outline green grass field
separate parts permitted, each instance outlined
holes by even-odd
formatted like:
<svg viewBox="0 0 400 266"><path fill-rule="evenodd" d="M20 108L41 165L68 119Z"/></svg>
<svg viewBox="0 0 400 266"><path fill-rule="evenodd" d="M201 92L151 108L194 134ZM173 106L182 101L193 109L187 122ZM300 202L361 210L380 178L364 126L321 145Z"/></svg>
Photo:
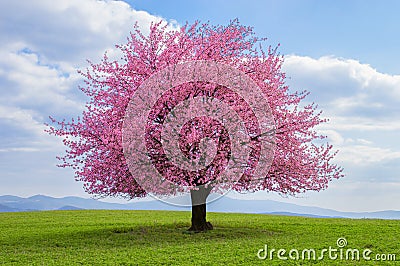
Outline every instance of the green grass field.
<svg viewBox="0 0 400 266"><path fill-rule="evenodd" d="M400 221L388 220L315 219L311 218L242 214L208 213L208 220L213 223L215 230L204 233L190 234L186 231L190 221L190 212L154 211L50 211L46 212L0 213L0 265L314 265L400 265ZM346 238L348 245L342 249L344 255L348 248L361 250L369 249L373 252L369 255L371 261L364 260L361 253L359 261L342 259L331 260L327 252L322 260L318 260L322 250L330 247L338 249L337 256L341 254L336 242L339 237ZM286 249L286 253L281 255L288 257L286 261L277 258L277 251L272 259L268 256L264 261L257 257L258 250L263 249L266 243L269 249ZM309 260L305 252L305 260L301 259L301 252L305 249L315 249L317 256L316 260ZM395 253L397 261L375 261L375 254L384 254L388 260L390 255ZM289 259L288 254L291 249L298 249L300 260Z"/></svg>

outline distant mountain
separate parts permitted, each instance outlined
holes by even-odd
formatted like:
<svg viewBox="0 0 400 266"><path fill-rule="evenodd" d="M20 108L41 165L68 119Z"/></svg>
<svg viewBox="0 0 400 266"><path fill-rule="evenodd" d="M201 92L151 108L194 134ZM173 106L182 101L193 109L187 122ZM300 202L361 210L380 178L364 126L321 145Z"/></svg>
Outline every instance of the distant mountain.
<svg viewBox="0 0 400 266"><path fill-rule="evenodd" d="M357 219L361 218L378 219L400 219L400 211L391 210L374 212L342 212L334 210L317 207L303 206L295 204L269 200L244 200L234 199L227 197L222 197L222 198L210 204L208 209L212 211L221 212L257 213L266 214L273 214L290 215L313 217L330 217L335 218L339 217L346 218L353 218Z"/></svg>
<svg viewBox="0 0 400 266"><path fill-rule="evenodd" d="M84 210L82 208L74 207L76 206L72 206L66 205L68 206L64 206L58 209L59 210Z"/></svg>
<svg viewBox="0 0 400 266"><path fill-rule="evenodd" d="M324 216L320 215L306 214L297 213L285 212L271 212L269 213L264 213L267 214L275 215L292 216L298 216L314 218L343 218L345 217L340 217Z"/></svg>
<svg viewBox="0 0 400 266"><path fill-rule="evenodd" d="M15 212L20 210L16 209L0 204L0 212Z"/></svg>
<svg viewBox="0 0 400 266"><path fill-rule="evenodd" d="M25 198L8 195L0 196L0 212L10 212L35 210L39 211L46 210L69 210L92 209L129 210L184 210L189 211L190 207L182 207L155 200L137 201L124 204L103 202L99 200L76 197L55 198L42 195L36 195L31 197ZM341 212L333 210L316 207L304 206L276 201L270 200L242 200L230 198L225 196L208 204L207 207L208 211L217 212L257 213L262 214L289 215L326 218L328 217L361 218L394 219L400 219L400 211L358 212ZM180 198L176 198L175 202L186 202L188 199Z"/></svg>
<svg viewBox="0 0 400 266"><path fill-rule="evenodd" d="M90 199L86 199L78 197L73 197L55 198L47 196L41 195L36 195L31 197L25 198L7 195L5 196L0 196L0 204L7 206L14 209L21 210L57 210L66 206L72 206L79 209L129 209L129 205L128 207L127 204L120 204L103 202L98 200Z"/></svg>

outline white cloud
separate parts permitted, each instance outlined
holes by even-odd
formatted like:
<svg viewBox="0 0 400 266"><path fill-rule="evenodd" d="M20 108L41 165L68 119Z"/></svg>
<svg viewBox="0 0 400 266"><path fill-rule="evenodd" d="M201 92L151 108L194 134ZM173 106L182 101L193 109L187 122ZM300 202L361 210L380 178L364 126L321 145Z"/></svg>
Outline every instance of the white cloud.
<svg viewBox="0 0 400 266"><path fill-rule="evenodd" d="M321 130L376 131L391 131L400 129L400 75L392 75L380 73L367 64L363 64L355 60L330 57L323 57L316 59L305 56L290 55L285 58L283 68L289 77L287 81L289 86L297 90L305 89L311 92L308 100L316 102L324 112L323 115L331 120L330 122L321 126Z"/></svg>
<svg viewBox="0 0 400 266"><path fill-rule="evenodd" d="M28 131L32 132L36 134L40 134L44 129L45 128L43 124L35 120L33 114L36 112L32 110L27 110L15 107L10 107L0 106L0 119L5 122L15 125Z"/></svg>
<svg viewBox="0 0 400 266"><path fill-rule="evenodd" d="M36 112L37 111L8 106L0 106L0 126L2 127L2 131L0 135L2 139L0 143L0 152L24 152L47 151L53 151L57 150L61 152L64 148L58 139L49 137L45 131L46 127L43 122L39 122L41 115Z"/></svg>
<svg viewBox="0 0 400 266"><path fill-rule="evenodd" d="M0 91L2 95L0 103L26 108L41 108L44 113L61 113L70 110L74 114L81 110L84 104L83 97L77 90L77 86L82 78L76 73L78 68L87 67L86 58L97 62L106 50L113 51L115 44L125 42L134 23L138 22L139 27L144 31L148 31L151 22L160 21L162 18L151 15L147 12L134 10L126 3L121 1L73 0L59 0L56 5L52 0L38 0L25 2L17 1L7 1L1 4L0 13L0 40L2 44L0 48Z"/></svg>
<svg viewBox="0 0 400 266"><path fill-rule="evenodd" d="M334 130L330 129L322 130L324 129L317 131L321 134L325 136L327 136L329 143L336 145L341 145L343 144L345 140L341 134Z"/></svg>
<svg viewBox="0 0 400 266"><path fill-rule="evenodd" d="M14 130L14 134L9 134L5 131L1 132L2 140L2 151L32 151L32 143L44 145L55 145L43 131L45 127L43 124L49 115L60 117L74 117L82 111L86 98L78 89L78 84L82 82L81 77L76 70L87 66L86 58L96 62L100 60L103 54L107 50L115 53L114 45L125 42L136 21L143 32L148 32L150 23L163 19L142 11L133 10L127 3L121 1L73 0L61 0L56 3L51 0L38 0L36 1L7 1L1 3L0 14L0 40L2 44L0 48L0 123ZM25 136L25 141L14 139L19 136Z"/></svg>
<svg viewBox="0 0 400 266"><path fill-rule="evenodd" d="M37 152L41 150L37 148L23 147L18 147L16 148L12 148L0 149L0 152Z"/></svg>
<svg viewBox="0 0 400 266"><path fill-rule="evenodd" d="M39 108L43 110L55 109L59 112L63 112L67 109L72 110L81 108L82 102L74 97L77 83L80 79L76 72L69 73L70 68L64 69L55 65L50 65L40 61L40 55L28 50L10 51L0 50L0 67L3 71L0 75L0 90L3 96L0 100L0 104L4 104L28 108Z"/></svg>
<svg viewBox="0 0 400 266"><path fill-rule="evenodd" d="M378 114L396 111L400 111L398 104L400 101L400 75L391 75L379 72L367 64L363 64L355 60L332 57L323 57L316 59L304 56L290 55L285 58L284 69L290 78L288 82L295 85L299 88L308 90L314 93L318 96L318 102L323 104L330 103L331 107L347 115L355 112L366 113L371 110ZM311 96L314 101L316 99Z"/></svg>
<svg viewBox="0 0 400 266"><path fill-rule="evenodd" d="M319 130L320 133L327 136L327 141L340 151L336 159L337 162L341 163L345 163L349 165L355 165L364 166L372 164L377 163L385 162L393 160L400 160L400 151L393 150L389 148L385 148L377 146L373 141L367 139L361 138L345 138L338 130L328 129Z"/></svg>
<svg viewBox="0 0 400 266"><path fill-rule="evenodd" d="M323 57L316 59L304 56L289 55L285 58L284 69L289 77L288 82L293 89L308 89L311 93L309 101L315 101L323 111L323 116L329 118L329 122L319 126L318 129L321 134L327 135L329 143L333 144L335 149L339 150L336 160L339 164L346 166L345 173L352 179L362 180L365 173L359 171L364 168L373 169L382 169L383 165L392 165L400 162L400 143L395 136L400 129L400 76L380 73L370 66L351 59L336 58L331 56ZM390 180L399 175L394 167L386 167L375 182L381 182L385 180Z"/></svg>
<svg viewBox="0 0 400 266"><path fill-rule="evenodd" d="M0 10L0 17L4 22L0 30L0 42L5 43L21 43L44 56L51 61L75 63L74 65L85 65L88 58L97 60L104 51L111 48L116 44L125 41L133 25L137 21L139 26L143 31L147 31L151 22L163 19L152 15L144 11L136 11L123 1L71 0L61 0L56 3L51 0L37 0L35 1L6 1Z"/></svg>
<svg viewBox="0 0 400 266"><path fill-rule="evenodd" d="M330 119L328 123L321 125L320 128L325 130L333 128L337 130L348 131L352 131L356 130L361 131L392 131L400 129L400 120L396 116L391 114L387 118L381 119L382 118L364 117L358 117L354 115L349 114L349 116L340 115L340 116L335 113L335 109L327 109L330 107L324 108L322 107L324 112L324 116Z"/></svg>
<svg viewBox="0 0 400 266"><path fill-rule="evenodd" d="M338 161L347 162L354 164L361 165L368 165L372 163L376 163L385 162L392 160L400 160L400 151L394 151L390 149L373 146L365 145L362 144L369 144L369 141L366 142L362 140L359 140L360 145L348 145L340 147L340 152L337 159Z"/></svg>
<svg viewBox="0 0 400 266"><path fill-rule="evenodd" d="M364 145L369 145L373 144L373 142L365 139L359 138L355 140L357 141L357 142Z"/></svg>

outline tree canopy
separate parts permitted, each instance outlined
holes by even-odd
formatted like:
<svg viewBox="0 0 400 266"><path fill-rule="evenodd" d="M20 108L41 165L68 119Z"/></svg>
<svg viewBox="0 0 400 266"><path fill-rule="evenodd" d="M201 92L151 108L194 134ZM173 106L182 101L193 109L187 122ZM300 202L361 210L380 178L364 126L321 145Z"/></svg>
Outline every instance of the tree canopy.
<svg viewBox="0 0 400 266"><path fill-rule="evenodd" d="M115 45L122 55L119 59L110 59L106 53L100 63L90 63L89 69L79 72L85 77L85 85L79 88L89 97L85 110L79 118L70 121L51 119L53 123L48 130L50 134L61 136L67 149L65 154L59 158L62 162L59 166L75 168L76 180L83 181L86 192L102 196L143 197L149 193L158 194L170 194L180 190L192 190L211 183L216 192L231 189L238 191L253 191L264 190L293 195L310 190L318 191L325 188L332 179L342 177L342 168L332 161L337 153L330 144L318 140L325 139L314 128L325 121L314 103L306 104L304 100L309 92L293 92L285 83L285 74L281 69L284 59L275 48L265 46L266 39L256 37L251 27L242 26L236 19L226 26L214 26L197 22L174 30L161 22L152 24L148 34L142 33L136 24L125 44ZM179 128L171 129L177 138L163 138L163 132L169 127L164 124L172 120L180 108L190 108L181 112ZM177 83L166 84L163 90L151 93L151 85L160 85L160 81L172 82L171 73L182 79ZM147 167L151 166L160 177L157 183L149 171L138 171L140 162ZM187 67L192 64L186 80L179 65ZM235 169L232 177L222 174L230 169ZM161 184L166 181L175 188L167 189ZM243 84L248 87L235 89L233 84ZM229 167L236 158L240 167ZM245 152L235 153L239 144ZM192 103L195 107L186 107L185 103ZM174 161L178 156L183 156L181 161ZM229 110L230 117L224 117ZM212 111L203 113L208 108ZM190 168L194 162L196 167ZM200 73L205 69L207 73ZM135 136L135 132L142 132Z"/></svg>

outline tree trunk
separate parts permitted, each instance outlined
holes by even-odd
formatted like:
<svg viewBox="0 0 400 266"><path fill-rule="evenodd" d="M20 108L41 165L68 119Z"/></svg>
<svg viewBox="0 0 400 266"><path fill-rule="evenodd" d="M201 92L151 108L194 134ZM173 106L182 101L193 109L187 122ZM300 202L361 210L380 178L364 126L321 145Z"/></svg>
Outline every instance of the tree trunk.
<svg viewBox="0 0 400 266"><path fill-rule="evenodd" d="M214 229L211 223L206 221L206 200L212 188L213 187L209 186L206 188L204 186L200 186L198 190L191 190L192 211L191 226L188 231L200 232L210 230Z"/></svg>

